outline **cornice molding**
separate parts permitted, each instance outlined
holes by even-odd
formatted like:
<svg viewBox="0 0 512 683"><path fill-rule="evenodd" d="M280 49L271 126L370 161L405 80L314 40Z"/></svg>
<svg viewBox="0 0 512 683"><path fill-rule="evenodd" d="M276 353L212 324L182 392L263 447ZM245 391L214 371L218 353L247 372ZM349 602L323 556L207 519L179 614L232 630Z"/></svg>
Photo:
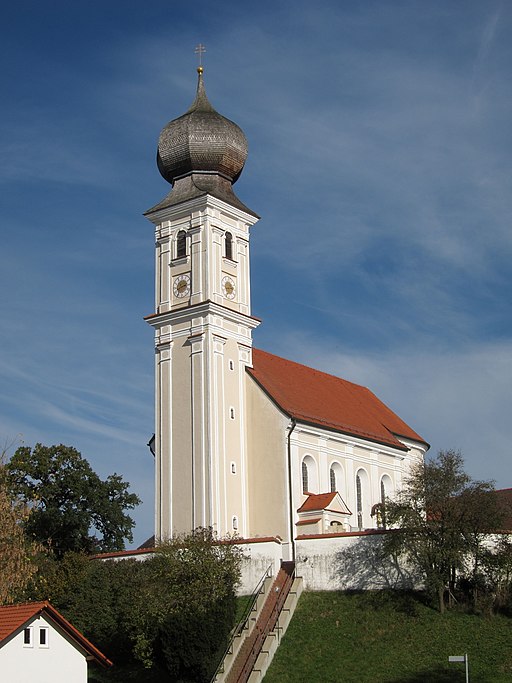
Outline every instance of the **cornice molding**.
<svg viewBox="0 0 512 683"><path fill-rule="evenodd" d="M201 303L160 313L154 313L144 317L144 320L154 328L158 328L164 325L168 325L191 321L198 317L206 317L210 315L219 316L233 323L254 329L261 323L261 320L255 317L244 314L210 300Z"/></svg>
<svg viewBox="0 0 512 683"><path fill-rule="evenodd" d="M147 219L155 225L159 225L162 222L175 219L196 212L206 212L210 209L216 210L238 220L240 220L252 226L259 220L259 217L244 211L212 195L207 194L202 196L188 200L178 204L169 206L144 214Z"/></svg>

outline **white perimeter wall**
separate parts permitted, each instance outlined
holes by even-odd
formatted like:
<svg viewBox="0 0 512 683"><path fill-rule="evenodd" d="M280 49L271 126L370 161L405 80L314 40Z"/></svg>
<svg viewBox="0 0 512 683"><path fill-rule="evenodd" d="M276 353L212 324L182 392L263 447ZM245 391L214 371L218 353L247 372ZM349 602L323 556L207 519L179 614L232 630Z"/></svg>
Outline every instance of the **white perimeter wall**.
<svg viewBox="0 0 512 683"><path fill-rule="evenodd" d="M383 560L379 553L382 534L378 532L356 532L349 534L304 537L296 540L295 560L296 564L296 576L302 578L305 590L354 590L420 587L404 565L398 566L389 560ZM246 558L242 563L241 582L237 592L241 595L250 595L270 566L273 577L277 575L284 552L287 546L278 539L266 538L261 540L257 538L241 542L238 547L243 551ZM128 551L120 556L105 559L125 559L131 556L142 561L150 557L152 553L131 555Z"/></svg>
<svg viewBox="0 0 512 683"><path fill-rule="evenodd" d="M255 538L240 542L238 546L243 552L245 556L242 566L240 586L237 591L238 595L251 595L265 572L270 568L271 573L274 577L279 570L283 553L283 545L278 538ZM101 561L111 560L116 561L127 559L134 559L138 561L144 561L154 556L152 551L142 553L138 551L124 551L117 553L105 554L96 558Z"/></svg>
<svg viewBox="0 0 512 683"><path fill-rule="evenodd" d="M379 553L379 547L382 540L382 534L351 534L351 535L321 538L317 537L305 538L296 540L296 576L302 577L305 590L360 590L392 588L412 588L414 581L404 566L399 567L390 561L384 561Z"/></svg>
<svg viewBox="0 0 512 683"><path fill-rule="evenodd" d="M250 595L256 588L262 577L270 566L272 575L276 576L281 564L282 552L282 546L280 542L276 540L269 540L260 542L250 541L246 543L240 543L240 547L246 556L242 566L241 579L241 583L238 590L238 595Z"/></svg>

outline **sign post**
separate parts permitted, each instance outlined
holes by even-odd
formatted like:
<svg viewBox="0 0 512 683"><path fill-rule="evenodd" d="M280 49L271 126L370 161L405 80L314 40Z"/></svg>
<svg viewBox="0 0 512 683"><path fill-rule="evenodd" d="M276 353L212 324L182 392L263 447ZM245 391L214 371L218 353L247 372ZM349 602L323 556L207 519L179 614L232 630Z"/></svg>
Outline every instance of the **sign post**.
<svg viewBox="0 0 512 683"><path fill-rule="evenodd" d="M448 661L451 662L456 662L465 663L466 683L469 683L469 661L467 653L465 655L461 656L449 656Z"/></svg>

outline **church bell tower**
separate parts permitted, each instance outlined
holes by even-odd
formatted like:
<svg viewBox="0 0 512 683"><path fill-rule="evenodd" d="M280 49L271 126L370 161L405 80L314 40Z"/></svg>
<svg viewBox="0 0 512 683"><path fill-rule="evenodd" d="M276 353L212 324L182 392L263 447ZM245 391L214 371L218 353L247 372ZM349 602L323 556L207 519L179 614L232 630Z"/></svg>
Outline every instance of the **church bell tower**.
<svg viewBox="0 0 512 683"><path fill-rule="evenodd" d="M155 312L146 318L155 330L155 464L156 468L155 533L157 541L201 526L212 527L220 535L235 533L243 537L247 532L247 450L245 420L245 367L251 365L252 331L259 322L251 316L249 230L259 217L237 198L232 187L240 175L247 157L247 140L238 126L215 111L206 97L203 80L203 69L199 66L196 98L188 112L165 125L159 137L157 160L159 172L173 186L168 195L144 215L155 225L156 264Z"/></svg>

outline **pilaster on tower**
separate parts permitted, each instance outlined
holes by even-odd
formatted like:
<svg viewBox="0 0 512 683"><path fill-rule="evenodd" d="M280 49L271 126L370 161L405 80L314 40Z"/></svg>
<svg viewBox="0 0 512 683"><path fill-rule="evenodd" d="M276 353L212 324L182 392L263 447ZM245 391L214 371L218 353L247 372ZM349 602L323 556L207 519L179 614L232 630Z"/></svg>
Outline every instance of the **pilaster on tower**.
<svg viewBox="0 0 512 683"><path fill-rule="evenodd" d="M157 159L160 172L173 186L168 195L145 214L155 226L156 264L155 312L146 319L155 328L155 402L156 412L155 441L156 487L155 534L158 539L189 531L199 526L212 526L221 536L234 531L243 536L248 528L247 509L245 402L245 367L251 364L252 332L259 322L251 317L249 232L258 217L236 197L231 186L240 175L247 156L247 143L241 128L216 112L206 98L201 68L199 74L196 99L186 114L168 123L160 135Z"/></svg>

